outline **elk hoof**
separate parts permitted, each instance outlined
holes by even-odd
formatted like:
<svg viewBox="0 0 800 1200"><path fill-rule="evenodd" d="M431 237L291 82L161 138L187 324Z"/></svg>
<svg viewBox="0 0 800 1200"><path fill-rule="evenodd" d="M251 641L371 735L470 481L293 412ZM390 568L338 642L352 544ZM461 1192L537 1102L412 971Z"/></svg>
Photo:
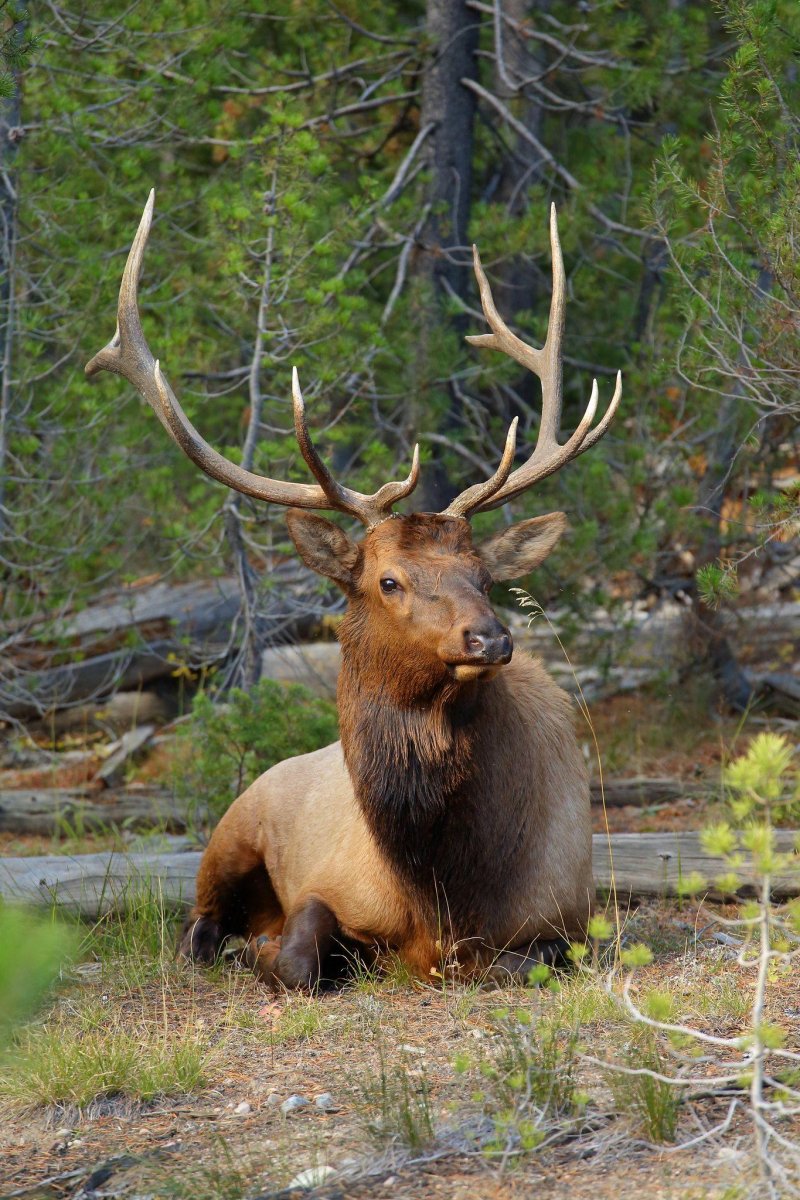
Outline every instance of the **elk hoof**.
<svg viewBox="0 0 800 1200"><path fill-rule="evenodd" d="M263 934L247 942L244 953L244 958L247 965L261 981L270 985L274 985L276 981L274 967L281 948L281 937Z"/></svg>
<svg viewBox="0 0 800 1200"><path fill-rule="evenodd" d="M209 965L214 963L219 955L225 938L220 925L209 916L195 916L188 917L184 927L179 947L179 956L189 960Z"/></svg>

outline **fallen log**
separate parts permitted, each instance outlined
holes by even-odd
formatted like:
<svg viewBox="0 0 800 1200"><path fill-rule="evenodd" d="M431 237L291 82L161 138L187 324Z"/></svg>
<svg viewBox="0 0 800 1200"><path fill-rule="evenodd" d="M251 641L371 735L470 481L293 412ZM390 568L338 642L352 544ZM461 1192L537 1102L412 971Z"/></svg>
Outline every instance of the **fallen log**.
<svg viewBox="0 0 800 1200"><path fill-rule="evenodd" d="M159 828L169 832L183 832L187 826L187 811L167 790L159 788L88 790L78 787L25 787L0 790L0 832L47 836L76 832L105 832ZM606 779L603 790L607 807L635 806L642 807L703 795L706 790L702 785L687 785L676 779L638 777L630 779ZM598 805L602 802L599 782L592 782L591 787L591 802Z"/></svg>
<svg viewBox="0 0 800 1200"><path fill-rule="evenodd" d="M155 732L155 726L145 724L125 732L122 736L117 747L105 761L97 773L95 778L107 787L123 782L126 769L130 764L143 750Z"/></svg>
<svg viewBox="0 0 800 1200"><path fill-rule="evenodd" d="M9 636L0 670L0 711L13 718L28 719L121 689L136 689L171 675L184 664L193 669L219 661L225 653L240 606L239 583L232 577L175 584L164 582L115 593L106 600L84 610L30 624ZM326 606L320 602L316 576L291 560L276 563L269 576L276 587L265 595L259 607L259 626L265 641L284 641L307 635Z"/></svg>
<svg viewBox="0 0 800 1200"><path fill-rule="evenodd" d="M106 852L78 856L58 855L0 859L0 895L5 900L36 906L59 909L93 920L107 911L126 911L145 896L157 896L168 907L186 907L194 901L196 875L201 855L198 851L155 854Z"/></svg>
<svg viewBox="0 0 800 1200"><path fill-rule="evenodd" d="M108 910L124 910L145 894L160 896L167 906L186 907L194 901L195 877L201 855L197 852L124 854L111 852L77 856L52 856L0 859L0 895L6 900L47 907L59 907L92 920ZM698 832L674 833L594 835L593 844L595 886L607 893L615 886L618 896L666 896L680 894L681 882L696 871L710 883L706 895L714 897L713 880L723 873L723 863L703 851ZM774 878L773 895L777 900L800 894L800 854L793 869ZM792 851L799 835L794 831L777 831L776 840L779 851Z"/></svg>
<svg viewBox="0 0 800 1200"><path fill-rule="evenodd" d="M696 872L707 882L706 895L714 898L720 894L713 886L715 880L726 872L722 860L706 853L701 844L699 832L629 833L593 836L593 874L596 887L607 893L615 888L619 896L665 896L681 894L683 881ZM800 854L797 850L800 838L797 831L777 830L775 837L777 851L794 854L794 860L788 871L774 876L772 883L772 898L781 899L800 894ZM742 895L753 895L753 888L745 884L738 892Z"/></svg>
<svg viewBox="0 0 800 1200"><path fill-rule="evenodd" d="M604 779L602 787L599 781L591 781L591 804L601 805L604 801L606 807L623 807L627 806L646 807L709 795L712 790L708 784L698 783L685 783L678 779L670 778L633 777L618 779L612 778Z"/></svg>
<svg viewBox="0 0 800 1200"><path fill-rule="evenodd" d="M335 700L338 678L341 662L341 649L338 642L322 641L302 644L270 647L262 654L262 673L264 677L287 683L297 683L306 687L314 694L323 698Z"/></svg>
<svg viewBox="0 0 800 1200"><path fill-rule="evenodd" d="M186 828L186 812L163 790L124 790L87 793L80 789L56 788L25 788L0 791L0 832L46 836L160 828L170 832L183 832Z"/></svg>

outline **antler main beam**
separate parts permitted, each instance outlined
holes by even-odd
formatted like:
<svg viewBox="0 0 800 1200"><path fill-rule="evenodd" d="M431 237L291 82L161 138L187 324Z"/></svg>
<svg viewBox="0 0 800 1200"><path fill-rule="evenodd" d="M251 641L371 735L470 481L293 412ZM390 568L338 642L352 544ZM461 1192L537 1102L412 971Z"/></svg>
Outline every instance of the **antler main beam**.
<svg viewBox="0 0 800 1200"><path fill-rule="evenodd" d="M605 434L617 410L622 395L622 377L618 371L613 397L602 419L592 428L598 402L598 386L594 379L587 409L577 428L564 445L558 443L562 408L562 351L566 302L566 282L557 224L555 205L551 205L550 226L553 283L547 337L542 349L527 344L511 331L498 313L476 246L473 246L474 267L484 314L492 333L467 336L466 340L473 345L501 351L540 378L542 389L542 415L536 445L528 460L512 473L500 471L483 485L482 494L475 488L469 489L454 500L447 510L448 514L468 516L472 513L493 509L511 500L591 447Z"/></svg>
<svg viewBox="0 0 800 1200"><path fill-rule="evenodd" d="M85 366L86 374L91 377L104 370L119 374L129 381L152 408L172 439L196 465L212 478L235 490L263 501L307 509L325 509L348 513L371 528L390 515L392 505L413 492L419 477L419 450L415 445L411 470L405 481L387 483L372 495L363 495L337 483L323 463L310 438L296 368L292 375L294 428L300 450L318 485L279 481L253 473L224 458L202 438L187 417L150 350L142 330L138 304L138 285L154 211L154 191L151 191L126 263L119 294L115 337Z"/></svg>

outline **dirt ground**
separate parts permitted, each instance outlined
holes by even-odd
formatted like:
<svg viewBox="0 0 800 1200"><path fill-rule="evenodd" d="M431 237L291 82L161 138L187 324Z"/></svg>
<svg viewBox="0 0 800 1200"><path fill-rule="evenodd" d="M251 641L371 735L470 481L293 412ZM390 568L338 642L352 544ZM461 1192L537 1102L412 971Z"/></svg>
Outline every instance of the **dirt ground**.
<svg viewBox="0 0 800 1200"><path fill-rule="evenodd" d="M341 991L312 997L272 995L233 962L209 972L173 963L174 929L167 929L159 953L137 947L109 952L99 937L64 978L53 1006L33 1026L75 1043L103 1028L130 1030L144 1057L157 1045L190 1040L203 1059L201 1082L146 1101L123 1090L85 1102L41 1100L49 1085L35 1082L14 1098L1 1076L16 1067L0 1061L0 1200L88 1200L93 1197L217 1199L302 1196L315 1183L314 1196L516 1200L540 1190L555 1200L736 1200L751 1193L753 1130L743 1093L698 1096L678 1107L674 1141L658 1144L636 1104L622 1104L606 1070L589 1059L623 1062L638 1034L594 976L566 975L558 989L485 990L442 983L414 984L393 969L384 978L359 977ZM582 730L587 763L595 764L594 738L602 748L604 777L675 779L687 785L687 796L661 803L592 808L595 831L651 832L701 828L719 804L721 768L760 725L715 718L700 691L695 698L639 693L592 705L593 730ZM625 941L647 943L656 957L637 977L638 989L670 993L679 1019L716 1036L734 1036L748 1024L754 971L736 964L736 948L724 941L709 906L651 901L622 916ZM506 1098L479 1071L503 1047L503 1011L552 1021L562 1036L578 1031L575 1082L587 1097L581 1110L541 1119L541 1143L499 1155L490 1136L507 1118ZM114 832L54 837L0 833L0 855L85 852L123 846L126 837ZM778 974L770 981L767 1018L783 1027L788 1047L800 1049L800 979ZM85 761L50 783L68 786L90 776ZM714 1071L714 1054L695 1068L703 1079ZM295 1095L306 1101L286 1113L282 1106ZM783 1130L800 1144L800 1125ZM139 767L151 784L154 765ZM559 1057L554 1076L570 1067ZM33 780L17 778L13 786L33 786ZM724 1132L709 1134L728 1117Z"/></svg>
<svg viewBox="0 0 800 1200"><path fill-rule="evenodd" d="M87 1001L105 1007L108 1023L130 1028L158 1027L168 1036L196 1035L207 1051L206 1080L193 1094L143 1103L117 1095L84 1106L4 1104L0 1129L0 1197L55 1200L95 1197L186 1197L301 1196L304 1190L288 1188L301 1172L330 1166L336 1173L313 1193L321 1197L522 1198L536 1188L563 1200L652 1197L667 1200L733 1200L747 1172L750 1118L742 1104L723 1135L695 1141L725 1117L731 1096L702 1097L680 1107L675 1144L659 1146L649 1141L635 1112L623 1112L613 1101L604 1071L585 1059L622 1055L632 1031L594 984L567 976L558 992L546 988L505 991L409 983L395 978L359 978L342 991L312 997L274 996L233 964L208 972L164 962L131 972L130 964L88 961L72 975L45 1021L68 1023ZM476 1075L458 1068L459 1055L484 1055L498 1038L498 1012L551 1016L580 1027L578 1074L590 1101L581 1119L551 1123L541 1145L500 1162L481 1145L480 1134L494 1101L476 1100ZM626 917L626 938L649 943L657 957L641 974L640 988L667 988L678 1001L680 1017L716 1035L737 1033L745 1019L752 974L736 964L732 950L715 942L709 910L652 903ZM769 1017L781 1023L794 1047L800 1046L800 986L795 978L780 977L770 986ZM391 1092L399 1067L411 1085L412 1125L424 1106L431 1129L415 1143L406 1120L409 1098ZM280 1108L294 1094L309 1102L286 1116Z"/></svg>

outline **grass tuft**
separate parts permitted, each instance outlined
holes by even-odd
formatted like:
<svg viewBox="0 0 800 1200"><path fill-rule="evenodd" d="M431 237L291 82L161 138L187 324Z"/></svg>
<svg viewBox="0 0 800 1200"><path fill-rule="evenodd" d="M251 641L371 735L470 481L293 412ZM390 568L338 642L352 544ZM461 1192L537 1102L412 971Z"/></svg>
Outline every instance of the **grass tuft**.
<svg viewBox="0 0 800 1200"><path fill-rule="evenodd" d="M145 1103L159 1097L187 1094L205 1086L211 1051L193 1031L165 1029L156 1012L153 1019L132 1020L119 1013L112 1015L104 1004L93 1001L76 1011L58 1013L45 1025L30 1027L19 1035L15 1050L6 1057L0 1077L0 1098L16 1109L29 1109L50 1105L73 1105L81 1109L100 1099L117 1097Z"/></svg>
<svg viewBox="0 0 800 1200"><path fill-rule="evenodd" d="M643 1134L650 1142L661 1144L674 1142L676 1138L680 1103L679 1088L651 1074L631 1074L610 1069L605 1075L618 1111L632 1116ZM659 1074L666 1074L664 1062L655 1036L651 1029L642 1029L629 1044L623 1056L622 1065L630 1070L649 1071Z"/></svg>
<svg viewBox="0 0 800 1200"><path fill-rule="evenodd" d="M362 1079L360 1087L360 1109L365 1127L372 1140L382 1146L398 1143L415 1151L422 1150L433 1142L435 1135L432 1106L427 1074L416 1060L412 1066L404 1061L388 1064L383 1044L378 1042L378 1070Z"/></svg>

